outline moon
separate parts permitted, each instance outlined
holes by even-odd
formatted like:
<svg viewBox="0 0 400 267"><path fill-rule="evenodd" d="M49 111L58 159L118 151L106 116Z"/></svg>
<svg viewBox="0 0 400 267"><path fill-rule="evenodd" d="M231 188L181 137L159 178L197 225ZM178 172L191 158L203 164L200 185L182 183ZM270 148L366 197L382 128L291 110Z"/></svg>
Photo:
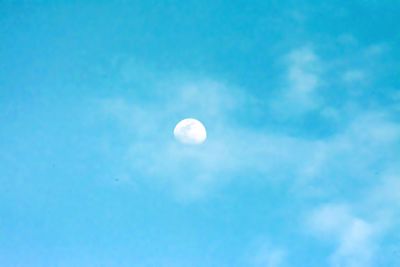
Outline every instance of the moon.
<svg viewBox="0 0 400 267"><path fill-rule="evenodd" d="M206 140L207 136L206 130L204 126L199 120L191 118L187 118L182 120L178 123L177 124L174 129L174 135L176 139L180 142L184 144L197 145L202 144Z"/></svg>

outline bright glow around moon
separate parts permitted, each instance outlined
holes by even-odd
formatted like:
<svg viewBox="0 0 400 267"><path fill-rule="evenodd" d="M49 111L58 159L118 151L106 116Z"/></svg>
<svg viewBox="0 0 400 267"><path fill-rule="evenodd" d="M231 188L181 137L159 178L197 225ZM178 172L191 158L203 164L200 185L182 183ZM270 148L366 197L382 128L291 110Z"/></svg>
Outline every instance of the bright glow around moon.
<svg viewBox="0 0 400 267"><path fill-rule="evenodd" d="M207 137L206 130L203 124L199 121L195 119L191 118L188 118L181 121L175 126L174 131L174 135L176 139L182 143L186 144L190 144L194 145L201 144L205 141Z"/></svg>

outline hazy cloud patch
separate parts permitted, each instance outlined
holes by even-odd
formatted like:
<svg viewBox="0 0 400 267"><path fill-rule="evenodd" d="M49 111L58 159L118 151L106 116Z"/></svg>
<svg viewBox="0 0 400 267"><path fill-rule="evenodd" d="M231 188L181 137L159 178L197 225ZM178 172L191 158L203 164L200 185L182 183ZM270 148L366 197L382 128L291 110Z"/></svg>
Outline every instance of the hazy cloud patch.
<svg viewBox="0 0 400 267"><path fill-rule="evenodd" d="M350 207L345 204L337 204L326 204L314 210L310 215L308 222L310 230L317 236L321 238L327 239L332 241L336 247L330 258L330 266L353 267L362 267L373 266L374 255L376 247L375 232L374 225L364 219L354 215Z"/></svg>
<svg viewBox="0 0 400 267"><path fill-rule="evenodd" d="M321 84L321 63L319 58L312 48L308 47L301 47L291 51L284 57L284 61L287 67L284 86L277 97L273 102L272 105L274 111L282 115L289 116L297 116L314 109L319 106L317 89Z"/></svg>

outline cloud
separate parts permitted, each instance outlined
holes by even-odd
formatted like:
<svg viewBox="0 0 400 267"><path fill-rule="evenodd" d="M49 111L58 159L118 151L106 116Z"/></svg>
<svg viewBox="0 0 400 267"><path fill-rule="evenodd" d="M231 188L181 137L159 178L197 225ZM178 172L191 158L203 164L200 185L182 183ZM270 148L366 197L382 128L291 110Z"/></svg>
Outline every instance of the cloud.
<svg viewBox="0 0 400 267"><path fill-rule="evenodd" d="M338 194L352 182L372 178L376 170L384 169L386 164L399 157L392 150L400 139L400 125L390 117L391 109L384 107L369 111L357 104L347 105L332 105L322 98L324 91L319 90L329 81L323 81L321 67L323 65L320 58L310 46L304 46L288 52L285 56L286 69L284 87L277 92L277 97L272 99L258 99L253 91L230 84L221 80L184 74L158 74L154 72L146 77L140 83L140 75L128 75L131 71L123 71L123 81L129 80L134 87L138 84L146 87L146 92L132 93L124 99L118 96L102 99L98 102L104 114L124 132L129 134L119 155L124 174L130 173L133 180L157 185L170 191L178 198L188 200L203 198L234 179L257 177L266 181L291 181L292 191L296 194L317 196ZM285 117L301 121L310 114L316 116L318 125L333 129L329 134L317 135L310 134L314 127L301 127L308 131L299 134L296 124L280 128L266 120L260 128L242 124L240 118L244 115L252 114L253 109L262 112L262 116L277 118ZM172 131L177 121L187 117L199 118L206 126L209 138L204 145L197 147L183 147L172 139ZM354 193L359 195L369 184L356 188ZM347 77L352 80L361 73L352 71ZM128 67L133 72L142 68ZM146 73L152 72L146 69Z"/></svg>
<svg viewBox="0 0 400 267"><path fill-rule="evenodd" d="M385 235L391 230L395 230L400 224L400 194L399 196L400 188L400 169L397 165L390 167L379 176L375 186L365 193L365 196L360 204L361 208L365 207L374 218L380 223L382 231L381 234Z"/></svg>
<svg viewBox="0 0 400 267"><path fill-rule="evenodd" d="M380 56L389 50L389 48L388 44L384 43L375 43L377 44L373 44L367 47L364 51L365 56L368 57Z"/></svg>
<svg viewBox="0 0 400 267"><path fill-rule="evenodd" d="M260 236L252 242L246 251L245 255L245 260L246 266L263 267L281 267L288 266L288 254L287 250L283 248L273 244L264 237Z"/></svg>
<svg viewBox="0 0 400 267"><path fill-rule="evenodd" d="M365 267L373 265L374 250L376 245L373 239L373 226L367 222L361 219L357 218L353 218L346 227L342 236L339 242L339 246L335 252L332 256L332 266L349 266L354 267L359 266Z"/></svg>
<svg viewBox="0 0 400 267"><path fill-rule="evenodd" d="M366 76L364 72L364 71L357 69L350 69L352 70L347 70L343 75L343 80L348 83L352 83L365 81L366 80Z"/></svg>
<svg viewBox="0 0 400 267"><path fill-rule="evenodd" d="M368 267L379 261L378 255L383 253L380 244L381 240L400 224L398 200L399 181L393 166L399 161L400 137L400 124L393 116L392 106L368 106L350 96L340 104L332 104L325 98L323 88L329 80L323 81L320 68L322 64L320 57L308 46L288 52L286 58L285 87L278 91L275 99L257 99L253 91L247 90L217 79L184 75L149 75L156 78L145 80L149 94L141 95L132 94L128 97L111 97L97 101L104 115L130 137L125 139L117 157L124 175L128 174L136 186L146 185L155 190L160 190L180 201L187 202L197 201L214 195L228 184L241 179L286 183L292 196L324 203L314 210L299 210L298 213L308 213L307 225L309 230L321 240L334 246L327 262L334 267ZM258 113L263 107L262 116L283 117L301 121L311 114L319 118L317 124L333 128L328 134L316 135L310 134L314 127L307 128L305 133L298 133L295 124L280 128L266 120L260 128L240 122L240 116L251 114L255 107ZM194 117L200 119L208 129L208 139L204 145L196 147L183 146L174 140L172 132L176 123L184 117ZM252 257L251 263L255 266L285 266L287 262L287 251L273 246L261 246ZM364 69L354 68L343 68L349 72L338 71L339 82L352 86L366 73ZM394 169L389 175L385 172Z"/></svg>
<svg viewBox="0 0 400 267"><path fill-rule="evenodd" d="M284 265L285 260L286 256L286 252L284 250L270 247L265 247L260 250L254 258L253 260L254 266L261 267L279 267Z"/></svg>
<svg viewBox="0 0 400 267"><path fill-rule="evenodd" d="M331 137L319 141L319 147L313 157L310 157L303 174L304 183L297 187L298 191L304 191L307 185L323 190L322 195L331 199L331 203L321 205L310 213L307 222L308 228L321 239L336 246L328 259L331 266L351 267L372 266L377 262L386 262L386 259L382 260L383 254L390 258L391 255L382 251L381 240L399 225L399 217L398 194L399 190L398 167L395 167L399 159L398 151L400 139L400 124L391 117L390 109L382 109L376 112L360 110L346 123L342 127L341 131Z"/></svg>
<svg viewBox="0 0 400 267"><path fill-rule="evenodd" d="M373 266L374 256L377 244L376 245L375 226L371 223L353 214L351 209L347 204L326 204L314 210L310 215L308 219L308 226L315 235L321 238L330 240L337 246L330 257L330 265L336 267L336 266L345 267L362 267Z"/></svg>
<svg viewBox="0 0 400 267"><path fill-rule="evenodd" d="M292 190L295 194L301 194L307 197L341 197L348 194L351 187L352 198L363 197L364 193L376 185L377 173L390 168L393 163L399 160L399 155L395 152L399 146L400 136L400 124L390 118L389 114L384 112L360 112L347 122L344 121L338 132L332 135L314 140L306 140L298 138L288 150L292 150L296 147L301 150L301 141L304 145L302 156L297 158L299 163L295 172L295 179L293 179Z"/></svg>
<svg viewBox="0 0 400 267"><path fill-rule="evenodd" d="M298 115L312 110L318 107L319 104L316 92L317 88L321 85L321 79L320 75L321 63L315 52L309 47L302 47L289 52L285 57L285 61L287 65L287 71L284 83L284 87L277 98L273 102L273 107L275 111L284 115Z"/></svg>
<svg viewBox="0 0 400 267"><path fill-rule="evenodd" d="M351 45L355 45L359 42L358 41L353 34L345 33L338 36L337 41L339 44L347 46Z"/></svg>
<svg viewBox="0 0 400 267"><path fill-rule="evenodd" d="M391 120L385 112L360 112L342 126L336 134L311 140L306 136L292 136L285 132L268 131L268 125L264 128L252 128L241 125L234 119L252 99L244 91L217 81L207 79L164 82L162 87L154 89L153 100L149 102L134 99L110 98L99 101L104 113L113 120L119 123L130 136L123 158L129 172L135 177L146 177L145 181L162 185L173 190L179 198L188 200L202 198L233 179L244 177L260 177L265 180L291 180L296 193L309 193L304 189L310 186L321 193L331 193L348 181L340 177L352 177L356 179L371 177L375 168L383 168L389 157L395 157L392 146L400 139L400 126ZM191 147L182 146L173 139L172 131L176 123L184 117L194 117L203 121L208 131L209 138L203 146ZM331 176L339 177L332 181ZM329 179L331 185L326 187Z"/></svg>
<svg viewBox="0 0 400 267"><path fill-rule="evenodd" d="M99 103L104 113L110 118L122 125L131 135L124 159L133 177L145 177L146 182L164 185L173 190L178 198L187 200L200 198L231 177L235 171L257 164L254 160L257 155L252 155L256 148L251 143L248 147L248 133L244 133L232 124L230 120L233 110L238 109L242 101L241 92L237 92L233 87L228 88L225 84L209 79L176 80L171 79L167 82L163 82L158 85L151 85L154 93L152 101L148 103L142 100L115 98L101 99ZM184 146L173 139L172 131L177 121L187 117L194 117L200 119L207 127L209 138L202 146ZM245 160L240 156L247 153L251 157Z"/></svg>
<svg viewBox="0 0 400 267"><path fill-rule="evenodd" d="M296 140L290 137L264 133L254 129L248 129L236 125L232 118L245 103L245 94L233 90L228 91L227 86L219 82L200 80L173 84L173 89L168 87L155 97L151 104L133 100L129 101L120 98L100 100L100 105L107 116L121 124L130 134L131 138L123 158L134 177L144 177L147 182L164 185L173 190L178 198L186 200L197 199L209 194L217 187L236 177L244 176L248 177L262 175L266 179L278 179L283 177L279 170L283 162L287 168L298 169L298 160L307 146L307 141ZM173 140L172 131L176 123L181 119L187 117L194 117L203 121L208 131L208 139L202 146L185 146Z"/></svg>

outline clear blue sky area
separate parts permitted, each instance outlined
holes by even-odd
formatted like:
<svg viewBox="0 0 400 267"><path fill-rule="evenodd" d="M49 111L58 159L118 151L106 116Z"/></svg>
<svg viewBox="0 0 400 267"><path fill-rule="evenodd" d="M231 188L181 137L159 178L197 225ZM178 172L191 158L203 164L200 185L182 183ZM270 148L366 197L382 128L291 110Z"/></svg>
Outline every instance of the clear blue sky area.
<svg viewBox="0 0 400 267"><path fill-rule="evenodd" d="M223 0L183 1L0 1L0 267L322 267L400 267L400 2L395 0L313 1L229 1ZM177 122L188 117L197 118L205 124L208 138L203 145L187 146L174 139L173 130Z"/></svg>

